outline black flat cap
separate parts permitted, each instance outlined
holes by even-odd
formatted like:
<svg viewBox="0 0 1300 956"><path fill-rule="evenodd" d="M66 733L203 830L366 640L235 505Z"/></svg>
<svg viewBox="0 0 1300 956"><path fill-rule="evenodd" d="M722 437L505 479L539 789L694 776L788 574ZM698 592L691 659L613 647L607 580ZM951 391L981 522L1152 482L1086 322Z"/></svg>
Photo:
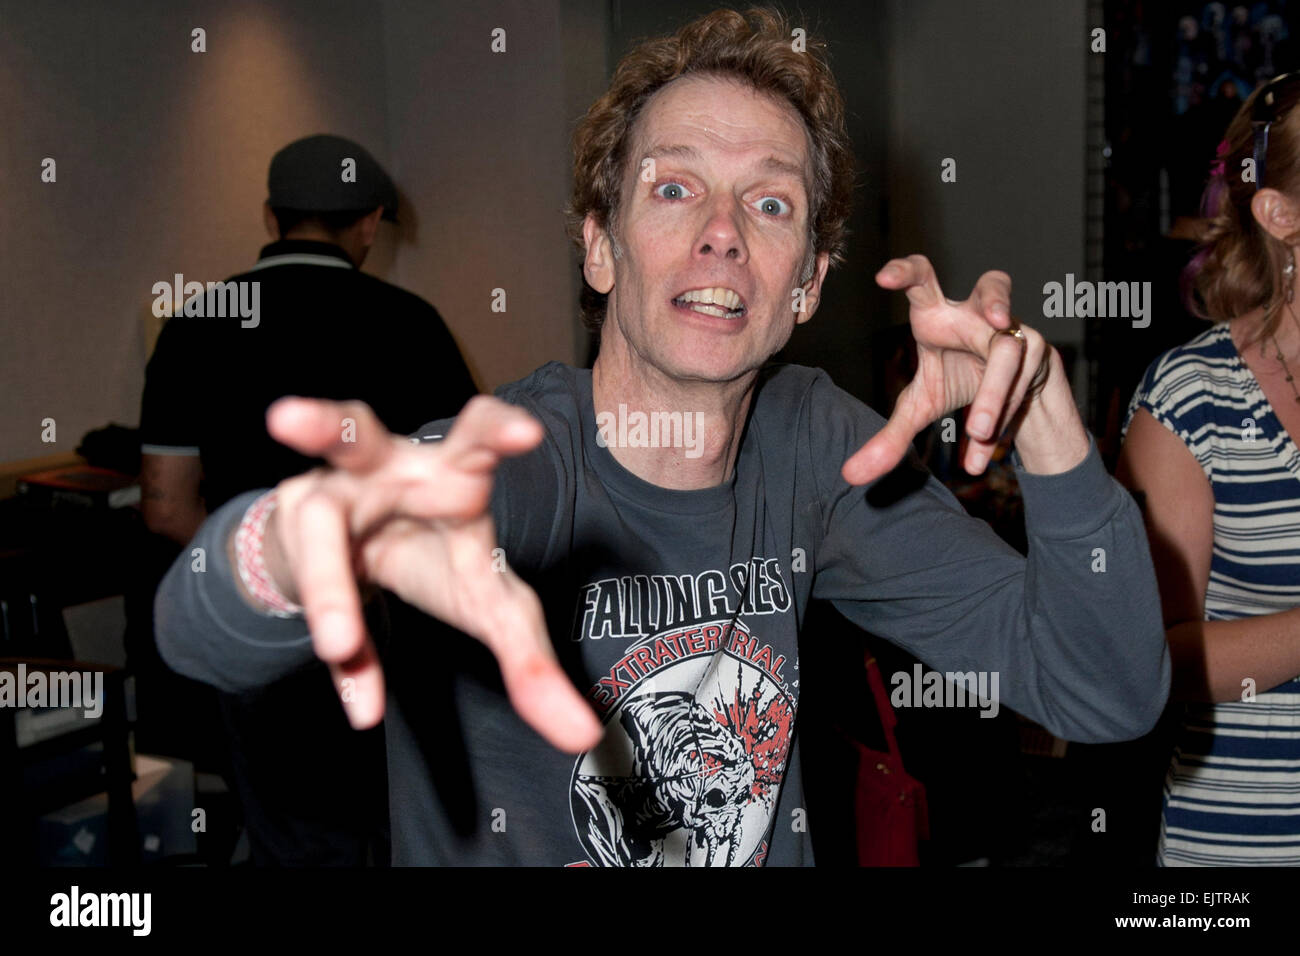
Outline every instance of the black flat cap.
<svg viewBox="0 0 1300 956"><path fill-rule="evenodd" d="M395 222L398 202L396 189L391 179L364 148L351 140L328 134L319 134L295 141L277 152L271 161L268 176L269 203L272 207L314 212L367 211L382 205L384 219ZM344 160L355 161L355 181L351 181L350 165L345 167Z"/></svg>

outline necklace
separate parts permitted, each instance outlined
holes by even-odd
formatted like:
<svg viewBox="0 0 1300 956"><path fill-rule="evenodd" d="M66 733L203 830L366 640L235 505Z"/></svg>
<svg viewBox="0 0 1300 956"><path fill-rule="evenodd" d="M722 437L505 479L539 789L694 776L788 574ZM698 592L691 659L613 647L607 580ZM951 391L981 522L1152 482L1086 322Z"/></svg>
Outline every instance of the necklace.
<svg viewBox="0 0 1300 956"><path fill-rule="evenodd" d="M1285 360L1281 349L1277 342L1275 334L1270 334L1276 353L1276 357L1281 363L1286 374L1285 377L1288 384L1293 392L1296 402L1300 404L1300 393L1294 381L1294 377L1291 372ZM1300 330L1300 319L1297 318L1288 300L1286 307L1296 325L1298 330Z"/></svg>

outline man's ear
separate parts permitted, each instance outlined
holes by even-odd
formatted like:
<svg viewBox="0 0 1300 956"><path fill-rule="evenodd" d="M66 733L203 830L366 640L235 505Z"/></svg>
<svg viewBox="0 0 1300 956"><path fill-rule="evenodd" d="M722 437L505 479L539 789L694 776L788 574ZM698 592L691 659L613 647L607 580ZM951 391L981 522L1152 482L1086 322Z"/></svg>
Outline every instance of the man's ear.
<svg viewBox="0 0 1300 956"><path fill-rule="evenodd" d="M360 237L363 247L368 248L373 245L378 226L383 213L383 206L376 208L360 221Z"/></svg>
<svg viewBox="0 0 1300 956"><path fill-rule="evenodd" d="M811 319L820 301L820 291L829 266L829 252L817 253L813 276L800 287L803 291L803 302L804 308L796 311L796 324L801 324Z"/></svg>
<svg viewBox="0 0 1300 956"><path fill-rule="evenodd" d="M1294 234L1300 226L1300 206L1279 190L1268 188L1262 188L1251 199L1251 211L1254 218L1270 235L1279 240L1285 240Z"/></svg>
<svg viewBox="0 0 1300 956"><path fill-rule="evenodd" d="M598 224L593 213L588 213L583 224L583 237L586 248L583 267L584 276L588 284L598 293L607 294L614 288L614 268L611 243L607 231Z"/></svg>
<svg viewBox="0 0 1300 956"><path fill-rule="evenodd" d="M278 221L276 219L268 202L263 202L263 217L264 225L268 235L274 240L281 239Z"/></svg>

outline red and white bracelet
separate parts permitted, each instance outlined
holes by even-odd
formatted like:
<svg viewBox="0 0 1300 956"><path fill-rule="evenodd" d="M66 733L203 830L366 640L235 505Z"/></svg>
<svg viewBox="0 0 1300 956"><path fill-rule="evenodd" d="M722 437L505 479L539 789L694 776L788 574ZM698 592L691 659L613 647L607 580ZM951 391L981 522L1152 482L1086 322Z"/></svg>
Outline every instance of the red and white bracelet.
<svg viewBox="0 0 1300 956"><path fill-rule="evenodd" d="M254 501L246 511L236 532L234 543L238 572L247 592L266 608L266 613L277 617L288 618L300 616L303 612L303 607L290 601L278 590L266 570L263 547L266 524L277 503L276 491L272 490Z"/></svg>

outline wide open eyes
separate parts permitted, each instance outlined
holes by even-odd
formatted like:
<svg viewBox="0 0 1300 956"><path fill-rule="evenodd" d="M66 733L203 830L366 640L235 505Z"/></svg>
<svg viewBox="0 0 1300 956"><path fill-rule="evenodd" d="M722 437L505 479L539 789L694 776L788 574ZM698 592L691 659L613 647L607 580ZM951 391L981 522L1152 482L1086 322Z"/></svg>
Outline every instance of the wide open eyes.
<svg viewBox="0 0 1300 956"><path fill-rule="evenodd" d="M671 181L655 185L655 194L662 198L669 200L678 200L686 198L693 195L682 184Z"/></svg>
<svg viewBox="0 0 1300 956"><path fill-rule="evenodd" d="M766 214L774 216L779 216L788 214L791 210L790 205L781 198L773 196L764 196L757 201L756 205L758 209Z"/></svg>
<svg viewBox="0 0 1300 956"><path fill-rule="evenodd" d="M752 206L764 214L773 217L783 217L792 214L792 208L789 202L778 196L766 195L759 198ZM674 181L665 181L654 186L654 193L660 198L670 201L682 201L695 195L681 183Z"/></svg>

